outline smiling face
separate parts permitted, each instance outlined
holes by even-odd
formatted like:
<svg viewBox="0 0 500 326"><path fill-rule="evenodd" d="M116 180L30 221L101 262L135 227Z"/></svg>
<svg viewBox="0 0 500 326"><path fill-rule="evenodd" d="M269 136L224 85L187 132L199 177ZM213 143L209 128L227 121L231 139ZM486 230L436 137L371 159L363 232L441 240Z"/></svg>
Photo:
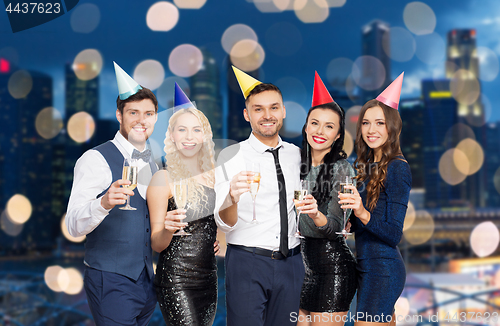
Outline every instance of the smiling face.
<svg viewBox="0 0 500 326"><path fill-rule="evenodd" d="M154 125L157 119L157 115L155 112L155 106L152 101L148 99L144 99L144 100L126 103L123 109L123 114L117 108L116 117L120 124L120 133L136 148L141 151L144 149L147 140L151 135L154 129Z"/></svg>
<svg viewBox="0 0 500 326"><path fill-rule="evenodd" d="M319 154L321 158L330 151L332 145L340 136L339 130L340 126L340 118L337 113L330 109L317 108L313 110L309 115L305 131L307 135L307 141L311 148L313 155Z"/></svg>
<svg viewBox="0 0 500 326"><path fill-rule="evenodd" d="M203 144L203 140L204 134L202 126L198 118L194 115L188 112L179 116L171 132L171 140L174 144L181 157L192 157L198 154Z"/></svg>
<svg viewBox="0 0 500 326"><path fill-rule="evenodd" d="M244 111L244 117L246 121L250 122L253 134L263 143L278 139L278 133L283 124L283 120L286 115L286 111L279 93L273 90L269 90L253 95L247 100L246 107Z"/></svg>
<svg viewBox="0 0 500 326"><path fill-rule="evenodd" d="M379 152L381 148L387 141L389 136L387 130L385 116L382 108L378 106L367 109L362 119L362 125L361 129L362 135L364 141L370 148L374 150L376 161L379 156Z"/></svg>

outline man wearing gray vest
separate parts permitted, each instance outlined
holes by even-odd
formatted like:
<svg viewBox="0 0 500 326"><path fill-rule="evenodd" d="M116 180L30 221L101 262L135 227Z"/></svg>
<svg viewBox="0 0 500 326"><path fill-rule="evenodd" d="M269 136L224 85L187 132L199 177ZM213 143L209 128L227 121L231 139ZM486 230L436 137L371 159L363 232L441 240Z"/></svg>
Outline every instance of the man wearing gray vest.
<svg viewBox="0 0 500 326"><path fill-rule="evenodd" d="M146 199L147 187L152 176L158 169L145 142L152 133L157 119L158 104L155 95L149 90L140 86L115 63L115 70L120 94L117 100L116 116L120 124L120 129L113 139L86 152L80 157L75 166L73 184L66 217L69 233L73 236L86 235L85 252L85 269L84 284L90 309L97 325L148 325L156 305L156 297L153 284L152 252L150 242L150 225ZM124 158L136 158L138 162L138 179L137 186L133 191L121 186L130 184L130 181L121 179ZM130 205L137 210L120 210L118 206L125 204L128 194L130 198Z"/></svg>

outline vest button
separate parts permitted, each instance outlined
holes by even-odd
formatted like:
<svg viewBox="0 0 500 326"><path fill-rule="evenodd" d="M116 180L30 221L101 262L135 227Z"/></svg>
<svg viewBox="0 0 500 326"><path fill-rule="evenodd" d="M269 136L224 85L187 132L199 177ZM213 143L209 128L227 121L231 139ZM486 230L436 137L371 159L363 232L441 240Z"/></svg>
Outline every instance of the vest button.
<svg viewBox="0 0 500 326"><path fill-rule="evenodd" d="M146 232L149 233L149 228L148 229L147 227Z"/></svg>
<svg viewBox="0 0 500 326"><path fill-rule="evenodd" d="M146 241L145 246L148 246L148 243Z"/></svg>

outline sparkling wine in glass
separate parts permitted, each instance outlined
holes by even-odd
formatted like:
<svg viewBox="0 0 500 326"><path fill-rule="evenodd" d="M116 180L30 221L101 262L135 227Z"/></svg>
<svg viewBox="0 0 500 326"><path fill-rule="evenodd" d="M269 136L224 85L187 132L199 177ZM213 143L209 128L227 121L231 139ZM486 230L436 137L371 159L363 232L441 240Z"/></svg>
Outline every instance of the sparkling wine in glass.
<svg viewBox="0 0 500 326"><path fill-rule="evenodd" d="M299 228L300 214L300 207L303 205L298 203L300 202L298 201L302 201L309 192L309 185L308 181L304 180L301 180L301 184L299 189L294 190L294 202L296 209L297 222L296 225L296 231L294 235L294 237L299 238L304 238L304 237L300 235Z"/></svg>
<svg viewBox="0 0 500 326"><path fill-rule="evenodd" d="M183 180L178 182L174 183L173 188L174 186L174 192L173 194L176 205L178 209L186 209L188 198L188 185L187 181ZM184 228L178 229L180 230L172 235L176 236L180 236L191 235L190 233L185 232Z"/></svg>
<svg viewBox="0 0 500 326"><path fill-rule="evenodd" d="M345 181L340 183L341 191L341 193L346 194L351 194L352 190L345 187L348 186L353 186L352 178L346 175L345 180ZM353 234L346 231L347 219L346 215L347 211L347 208L343 208L343 216L344 214L343 223L343 228L341 232L336 232L336 234L349 235Z"/></svg>
<svg viewBox="0 0 500 326"><path fill-rule="evenodd" d="M127 188L133 191L137 187L138 167L138 163L136 159L125 158L123 166L122 179L128 180L132 183L128 185L123 185L124 188ZM127 196L127 202L125 206L118 208L124 210L136 210L136 208L130 206L130 196Z"/></svg>
<svg viewBox="0 0 500 326"><path fill-rule="evenodd" d="M253 178L249 179L247 179L247 182L250 186L250 194L252 198L253 204L253 218L251 222L253 224L257 224L255 205L256 197L257 194L259 189L261 176L260 173L260 167L259 163L247 163L247 171L252 172L254 173Z"/></svg>

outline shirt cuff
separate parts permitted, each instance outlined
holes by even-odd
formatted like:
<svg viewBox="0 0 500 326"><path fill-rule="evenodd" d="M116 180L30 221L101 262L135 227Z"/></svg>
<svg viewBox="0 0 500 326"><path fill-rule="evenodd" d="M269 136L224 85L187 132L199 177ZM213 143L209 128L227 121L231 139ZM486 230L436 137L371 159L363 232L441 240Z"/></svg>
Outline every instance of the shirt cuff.
<svg viewBox="0 0 500 326"><path fill-rule="evenodd" d="M91 203L91 215L93 220L99 223L108 215L111 209L106 209L101 206L101 198L103 197L100 197L96 199Z"/></svg>

